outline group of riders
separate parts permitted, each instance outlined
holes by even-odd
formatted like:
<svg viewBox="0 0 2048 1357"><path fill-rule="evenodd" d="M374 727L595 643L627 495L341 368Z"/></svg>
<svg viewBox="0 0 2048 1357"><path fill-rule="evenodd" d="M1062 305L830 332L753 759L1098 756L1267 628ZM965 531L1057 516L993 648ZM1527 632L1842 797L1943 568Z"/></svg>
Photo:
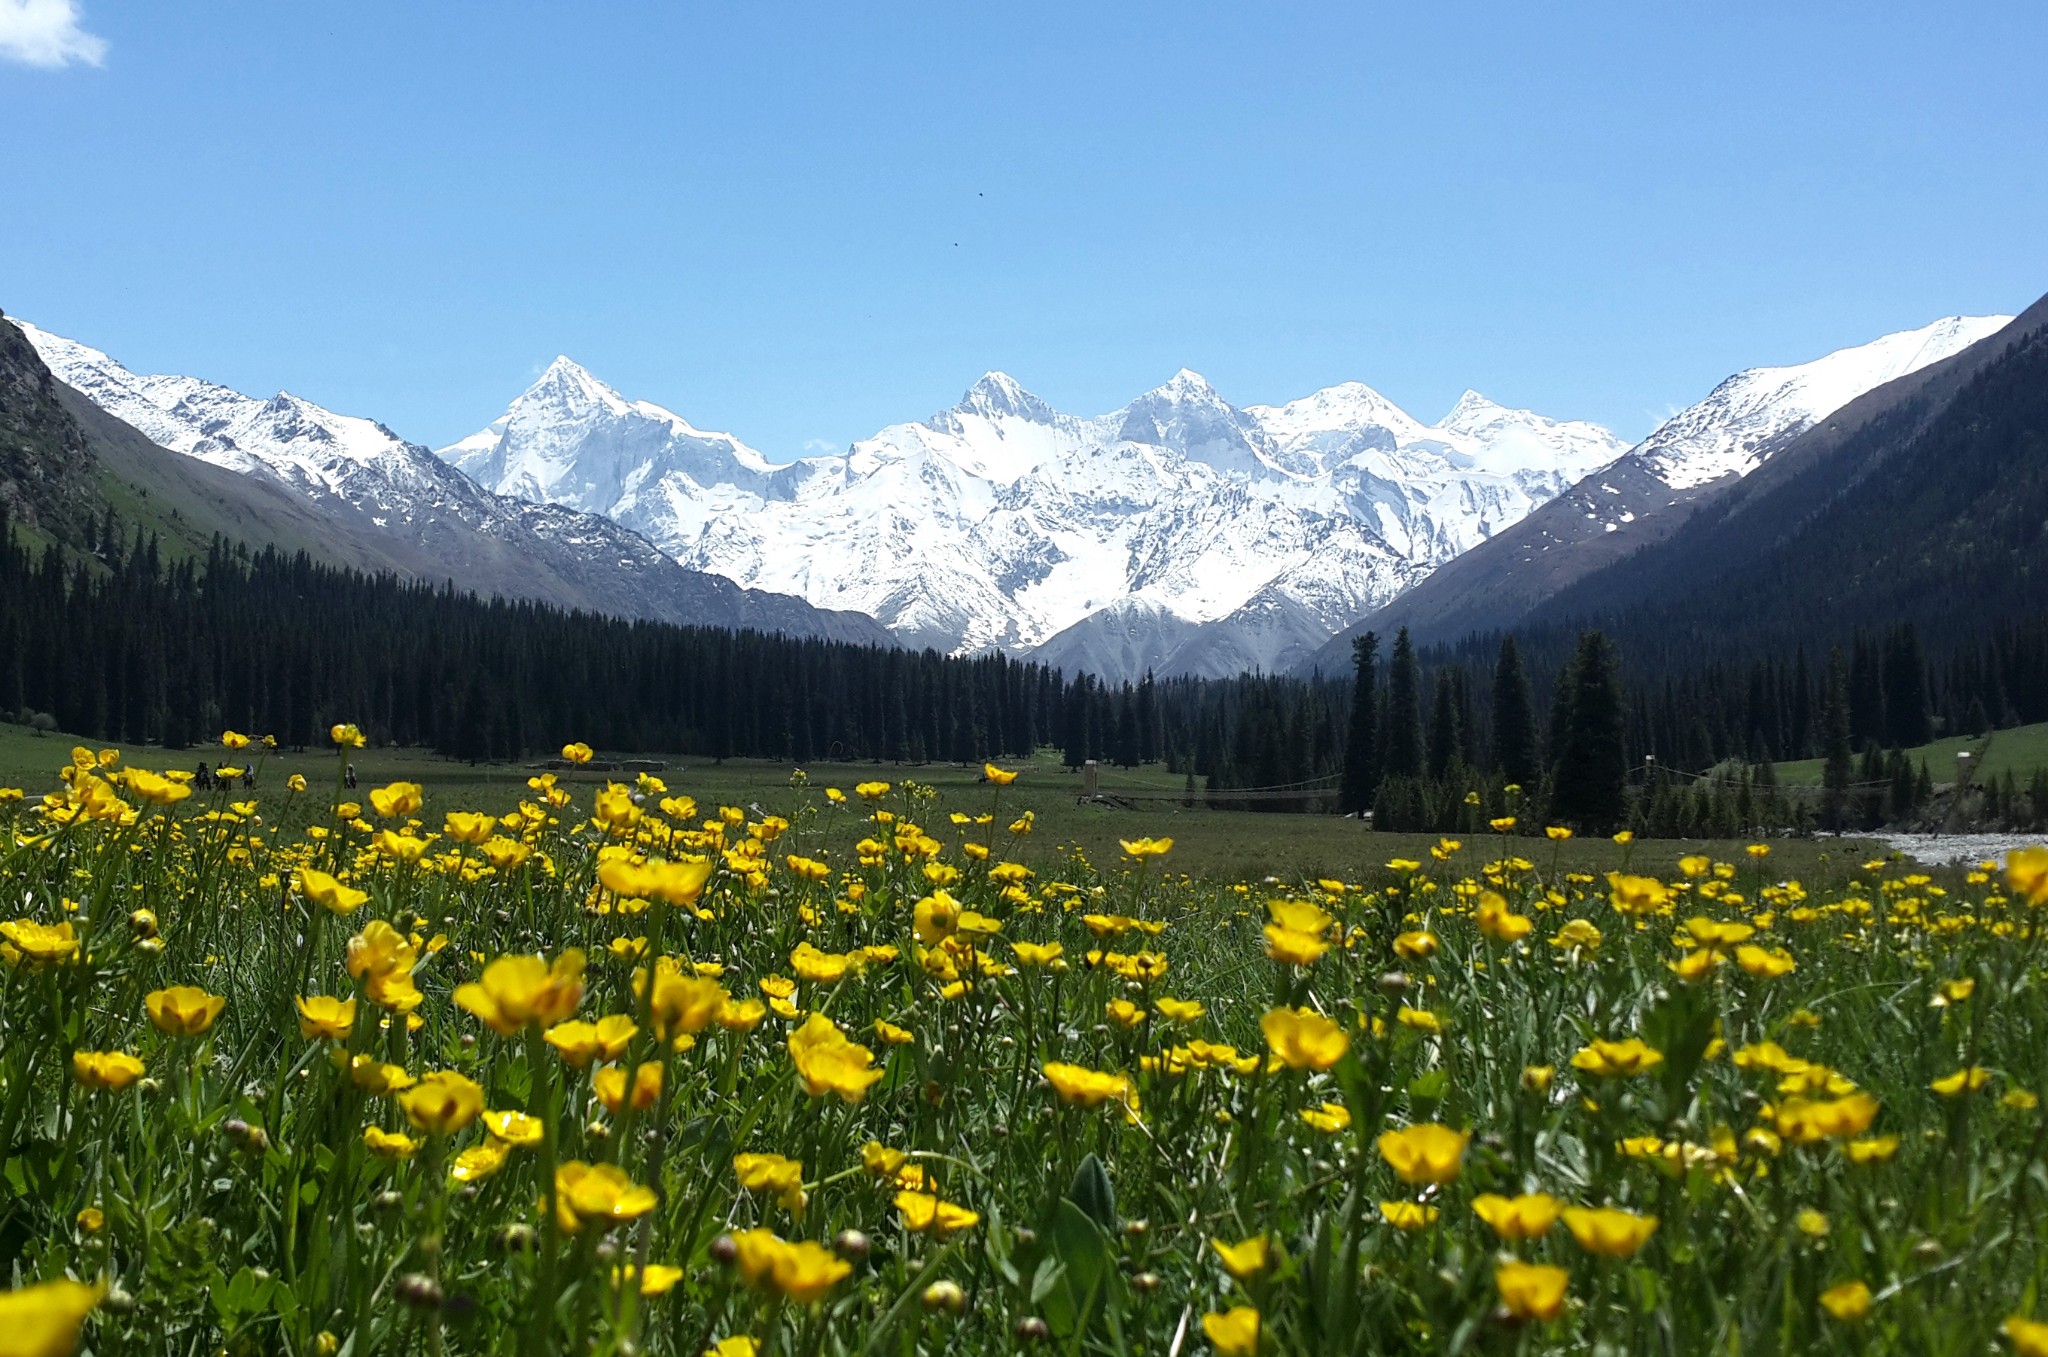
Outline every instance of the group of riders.
<svg viewBox="0 0 2048 1357"><path fill-rule="evenodd" d="M193 787L202 790L229 790L236 786L235 769L225 770L231 775L225 778L202 761L197 767L192 782ZM253 766L239 770L239 785L243 788L253 788L255 784L255 771Z"/></svg>

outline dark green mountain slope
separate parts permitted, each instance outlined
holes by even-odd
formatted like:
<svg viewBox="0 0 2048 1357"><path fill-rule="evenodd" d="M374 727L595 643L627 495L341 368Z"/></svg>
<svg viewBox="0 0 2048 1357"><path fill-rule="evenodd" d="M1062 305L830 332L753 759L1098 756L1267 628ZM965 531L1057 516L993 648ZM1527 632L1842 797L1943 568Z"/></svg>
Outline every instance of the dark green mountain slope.
<svg viewBox="0 0 2048 1357"><path fill-rule="evenodd" d="M2048 608L2048 298L2007 326L1848 432L1818 428L1697 512L1675 535L1564 589L1523 618L1518 631L1597 624L1615 632L1630 652L1707 657L1739 651L1776 650L1838 638L1854 630L1910 621L1931 641L1974 635L1985 627Z"/></svg>

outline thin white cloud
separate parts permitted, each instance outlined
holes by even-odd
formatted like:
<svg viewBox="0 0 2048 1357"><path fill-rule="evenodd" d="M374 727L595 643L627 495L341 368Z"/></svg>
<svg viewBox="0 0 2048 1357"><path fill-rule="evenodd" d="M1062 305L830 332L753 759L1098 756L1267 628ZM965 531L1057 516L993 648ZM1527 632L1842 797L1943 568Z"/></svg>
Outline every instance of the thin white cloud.
<svg viewBox="0 0 2048 1357"><path fill-rule="evenodd" d="M77 0L0 0L0 59L40 67L57 68L76 63L100 66L107 50L106 40L81 28Z"/></svg>

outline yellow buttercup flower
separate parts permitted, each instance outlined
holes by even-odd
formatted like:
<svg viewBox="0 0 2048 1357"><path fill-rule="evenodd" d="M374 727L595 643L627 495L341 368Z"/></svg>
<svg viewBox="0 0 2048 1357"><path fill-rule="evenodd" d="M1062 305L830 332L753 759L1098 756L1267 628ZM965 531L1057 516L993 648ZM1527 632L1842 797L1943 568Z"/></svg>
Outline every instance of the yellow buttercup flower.
<svg viewBox="0 0 2048 1357"><path fill-rule="evenodd" d="M1983 1067L1969 1066L1931 1082L1931 1090L1944 1097L1951 1098L1981 1090L1991 1081L1992 1073Z"/></svg>
<svg viewBox="0 0 2048 1357"><path fill-rule="evenodd" d="M1214 1237L1208 1242L1221 1261L1226 1272L1235 1279L1242 1281L1266 1271L1271 1262L1271 1250L1268 1236L1261 1234L1231 1244Z"/></svg>
<svg viewBox="0 0 2048 1357"><path fill-rule="evenodd" d="M1638 1038L1631 1037L1620 1041L1597 1040L1573 1055L1571 1063L1575 1069L1598 1076L1619 1078L1632 1077L1648 1071L1663 1063L1664 1055Z"/></svg>
<svg viewBox="0 0 2048 1357"><path fill-rule="evenodd" d="M1499 1264L1495 1271L1495 1284L1503 1307L1514 1319L1524 1322L1545 1322L1555 1319L1562 1311L1569 1284L1569 1272L1561 1267L1511 1260Z"/></svg>
<svg viewBox="0 0 2048 1357"><path fill-rule="evenodd" d="M459 985L452 994L456 1004L479 1018L498 1035L510 1037L535 1024L544 1026L566 1019L580 1003L583 992L584 954L578 949L567 949L551 964L538 955L500 957L485 968L480 981Z"/></svg>
<svg viewBox="0 0 2048 1357"><path fill-rule="evenodd" d="M187 1037L202 1035L210 1029L225 1007L225 998L193 986L175 986L150 992L145 998L145 1007L152 1025L169 1035Z"/></svg>
<svg viewBox="0 0 2048 1357"><path fill-rule="evenodd" d="M980 1223L979 1213L946 1201L932 1194L906 1190L897 1193L894 1200L906 1230L915 1233L927 1233L941 1239Z"/></svg>
<svg viewBox="0 0 2048 1357"><path fill-rule="evenodd" d="M874 1067L871 1049L852 1043L830 1019L814 1012L786 1041L805 1093L816 1098L831 1092L850 1104L863 1101L868 1090L885 1076L885 1071Z"/></svg>
<svg viewBox="0 0 2048 1357"><path fill-rule="evenodd" d="M757 1289L774 1291L796 1304L807 1304L821 1298L852 1272L852 1265L822 1246L809 1240L791 1243L763 1228L735 1233L736 1264L745 1283Z"/></svg>
<svg viewBox="0 0 2048 1357"><path fill-rule="evenodd" d="M1017 771L1001 769L994 765L984 763L983 776L986 781L997 786L1007 786L1015 782L1019 775Z"/></svg>
<svg viewBox="0 0 2048 1357"><path fill-rule="evenodd" d="M140 1059L126 1052L95 1052L75 1051L72 1057L72 1072L77 1083L86 1088L97 1090L119 1090L128 1088L142 1076L145 1067Z"/></svg>
<svg viewBox="0 0 2048 1357"><path fill-rule="evenodd" d="M342 999L321 995L300 997L295 1000L298 1011L301 1036L308 1039L345 1040L353 1030L356 1013L356 999Z"/></svg>
<svg viewBox="0 0 2048 1357"><path fill-rule="evenodd" d="M1338 1023L1309 1009L1274 1008L1261 1018L1261 1028L1272 1054L1290 1069L1322 1071L1334 1066L1348 1048L1350 1037Z"/></svg>
<svg viewBox="0 0 2048 1357"><path fill-rule="evenodd" d="M1158 838L1142 838L1134 840L1118 840L1123 852L1130 857L1141 862L1150 858L1162 856L1170 852L1174 844L1174 840L1168 836Z"/></svg>
<svg viewBox="0 0 2048 1357"><path fill-rule="evenodd" d="M106 1295L107 1285L59 1279L0 1293L0 1351L11 1357L67 1357L76 1351L85 1319Z"/></svg>
<svg viewBox="0 0 2048 1357"><path fill-rule="evenodd" d="M1619 1259L1631 1257L1645 1245L1658 1227L1658 1217L1641 1215L1617 1208L1567 1207L1561 1214L1567 1229L1582 1249L1600 1256Z"/></svg>
<svg viewBox="0 0 2048 1357"><path fill-rule="evenodd" d="M1202 1320L1203 1331L1219 1357L1254 1357L1258 1350L1261 1323L1259 1310L1249 1306L1239 1306L1222 1313L1206 1313Z"/></svg>
<svg viewBox="0 0 2048 1357"><path fill-rule="evenodd" d="M773 1196L788 1212L799 1213L804 1209L803 1168L802 1162L771 1153L745 1153L737 1156L732 1161L740 1186L745 1190Z"/></svg>
<svg viewBox="0 0 2048 1357"><path fill-rule="evenodd" d="M1818 1299L1823 1309L1835 1320L1851 1324L1861 1322L1868 1314L1872 1301L1872 1294L1867 1284L1859 1280L1855 1280L1835 1285L1822 1292Z"/></svg>
<svg viewBox="0 0 2048 1357"><path fill-rule="evenodd" d="M1109 1101L1129 1103L1135 1101L1135 1092L1128 1076L1098 1071L1077 1065L1060 1062L1046 1062L1041 1069L1062 1102L1083 1107L1095 1107Z"/></svg>
<svg viewBox="0 0 2048 1357"><path fill-rule="evenodd" d="M298 872L299 889L310 903L338 915L347 915L369 900L369 893L346 885L334 876L310 867L299 867Z"/></svg>
<svg viewBox="0 0 2048 1357"><path fill-rule="evenodd" d="M1384 1131L1376 1141L1381 1156L1394 1168L1398 1177L1405 1183L1443 1185L1454 1181L1461 1171L1463 1156L1472 1134L1433 1123L1424 1123L1397 1130Z"/></svg>
<svg viewBox="0 0 2048 1357"><path fill-rule="evenodd" d="M1383 1201L1378 1204L1381 1216L1389 1225L1404 1231L1419 1230L1435 1222L1440 1216L1439 1208L1425 1204L1405 1201Z"/></svg>
<svg viewBox="0 0 2048 1357"><path fill-rule="evenodd" d="M593 1090L608 1112L617 1115L629 1100L636 1111L644 1111L653 1107L660 1097L663 1081L663 1066L657 1061L642 1062L633 1073L631 1089L629 1095L627 1070L617 1065L609 1065L597 1071L592 1078Z"/></svg>
<svg viewBox="0 0 2048 1357"><path fill-rule="evenodd" d="M1487 1192L1473 1198L1472 1209L1505 1243L1521 1243L1541 1237L1555 1224L1563 1205L1558 1199L1543 1193L1523 1194L1511 1198Z"/></svg>
<svg viewBox="0 0 2048 1357"><path fill-rule="evenodd" d="M590 1165L581 1161L570 1161L557 1168L555 1180L559 1224L565 1232L576 1233L586 1224L594 1222L606 1225L633 1220L653 1210L658 1200L653 1189L635 1183L615 1164Z"/></svg>
<svg viewBox="0 0 2048 1357"><path fill-rule="evenodd" d="M422 1076L414 1085L398 1094L398 1100L412 1126L435 1134L448 1135L465 1128L483 1112L484 1096L481 1086L458 1072L443 1070Z"/></svg>

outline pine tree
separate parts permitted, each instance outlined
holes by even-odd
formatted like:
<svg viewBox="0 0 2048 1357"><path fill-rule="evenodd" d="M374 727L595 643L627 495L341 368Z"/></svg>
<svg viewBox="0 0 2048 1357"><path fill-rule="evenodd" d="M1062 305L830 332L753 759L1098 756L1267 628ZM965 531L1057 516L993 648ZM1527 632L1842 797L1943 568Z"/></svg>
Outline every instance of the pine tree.
<svg viewBox="0 0 2048 1357"><path fill-rule="evenodd" d="M1555 770L1552 809L1554 816L1592 832L1610 832L1621 824L1626 814L1626 758L1624 740L1624 711L1614 651L1602 632L1583 632L1571 667L1569 717Z"/></svg>
<svg viewBox="0 0 2048 1357"><path fill-rule="evenodd" d="M1378 639L1375 633L1368 632L1353 639L1354 673L1351 708L1340 787L1339 808L1343 814L1360 815L1372 806L1378 785L1377 672L1376 654Z"/></svg>
<svg viewBox="0 0 2048 1357"><path fill-rule="evenodd" d="M1847 673L1841 648L1835 647L1831 652L1822 718L1825 765L1823 771L1824 805L1823 826L1838 831L1845 824L1848 790L1853 778L1853 756Z"/></svg>
<svg viewBox="0 0 2048 1357"><path fill-rule="evenodd" d="M1440 669L1432 705L1428 751L1428 770L1431 778L1440 781L1445 778L1452 765L1463 758L1463 733L1459 719L1457 684L1452 668Z"/></svg>
<svg viewBox="0 0 2048 1357"><path fill-rule="evenodd" d="M1532 696L1514 636L1508 635L1501 643L1493 681L1492 722L1494 767L1505 783L1533 786L1538 774L1538 749Z"/></svg>
<svg viewBox="0 0 2048 1357"><path fill-rule="evenodd" d="M1397 634L1391 655L1387 715L1382 772L1385 777L1416 778L1423 772L1424 749L1419 666L1407 628L1403 626Z"/></svg>

